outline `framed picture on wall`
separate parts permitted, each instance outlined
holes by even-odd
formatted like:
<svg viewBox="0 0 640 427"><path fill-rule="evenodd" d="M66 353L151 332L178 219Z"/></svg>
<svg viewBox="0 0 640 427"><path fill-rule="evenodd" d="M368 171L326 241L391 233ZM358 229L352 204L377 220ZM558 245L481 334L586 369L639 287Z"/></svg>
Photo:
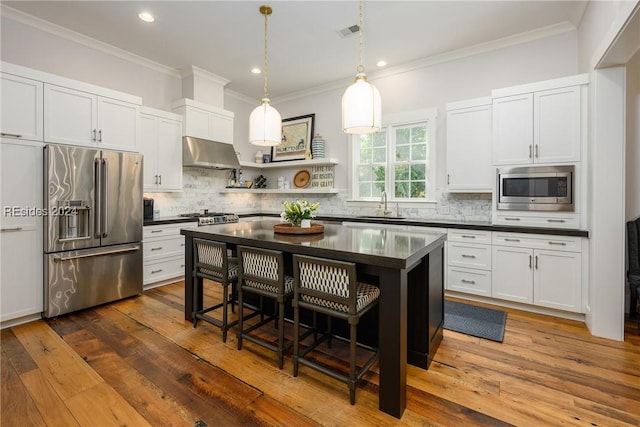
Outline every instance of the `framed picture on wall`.
<svg viewBox="0 0 640 427"><path fill-rule="evenodd" d="M310 114L282 120L282 143L278 146L272 147L272 156L271 161L275 162L280 161L303 160L306 158L306 154L310 149L311 140L314 133L314 126L315 114Z"/></svg>

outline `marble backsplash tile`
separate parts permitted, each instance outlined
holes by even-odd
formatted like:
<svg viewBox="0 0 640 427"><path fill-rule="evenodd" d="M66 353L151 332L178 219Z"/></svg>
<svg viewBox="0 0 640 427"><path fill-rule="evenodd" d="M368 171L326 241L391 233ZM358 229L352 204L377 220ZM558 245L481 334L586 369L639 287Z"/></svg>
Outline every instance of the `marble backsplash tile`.
<svg viewBox="0 0 640 427"><path fill-rule="evenodd" d="M183 175L183 191L174 193L145 193L145 197L152 197L155 201L155 209L159 210L162 217L173 216L183 213L198 212L207 209L212 212L231 212L241 214L258 212L271 213L281 213L284 200L306 199L312 202L320 202L320 213L327 215L374 215L375 207L357 207L349 204L346 189L342 189L336 194L277 194L239 193L227 194L218 192L226 186L227 171L193 168L185 168ZM442 192L436 203L414 208L407 204L401 204L400 212L403 217L430 220L442 220L491 221L491 195L482 193L452 193ZM395 203L391 203L390 208L395 212Z"/></svg>

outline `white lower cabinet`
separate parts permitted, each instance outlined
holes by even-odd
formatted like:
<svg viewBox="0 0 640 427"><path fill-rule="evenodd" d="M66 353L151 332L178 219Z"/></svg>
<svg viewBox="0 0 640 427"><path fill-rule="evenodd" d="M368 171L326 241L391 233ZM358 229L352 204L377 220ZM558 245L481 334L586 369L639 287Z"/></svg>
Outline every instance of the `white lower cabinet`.
<svg viewBox="0 0 640 427"><path fill-rule="evenodd" d="M177 281L183 279L185 263L184 259L185 255L185 249L184 236L180 234L180 229L190 227L197 227L197 222L189 223L168 224L145 226L143 230L143 284L146 289Z"/></svg>
<svg viewBox="0 0 640 427"><path fill-rule="evenodd" d="M9 321L20 322L19 318L28 316L37 318L43 309L43 215L42 209L43 189L42 181L43 147L42 142L2 139L0 146L0 199L3 211L0 223L0 319L3 323Z"/></svg>
<svg viewBox="0 0 640 427"><path fill-rule="evenodd" d="M582 305L582 249L581 238L568 236L551 236L530 234L493 232L492 251L493 262L492 275L492 297L525 303L572 312L584 312Z"/></svg>
<svg viewBox="0 0 640 427"><path fill-rule="evenodd" d="M447 234L447 289L462 292L490 297L491 293L492 262L491 241L491 231L449 229Z"/></svg>

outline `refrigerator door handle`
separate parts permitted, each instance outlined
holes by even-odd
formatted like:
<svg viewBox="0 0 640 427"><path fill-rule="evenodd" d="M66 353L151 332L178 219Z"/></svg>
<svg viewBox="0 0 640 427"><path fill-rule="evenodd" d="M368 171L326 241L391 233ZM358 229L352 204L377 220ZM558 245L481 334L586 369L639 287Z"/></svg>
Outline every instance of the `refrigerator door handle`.
<svg viewBox="0 0 640 427"><path fill-rule="evenodd" d="M134 252L140 250L140 246L135 246L129 248L106 251L94 253L77 255L75 256L70 256L54 255L52 259L56 262L61 262L76 259L107 255L123 253L128 252Z"/></svg>
<svg viewBox="0 0 640 427"><path fill-rule="evenodd" d="M103 166L102 181L103 185L102 196L102 214L101 212L102 220L102 227L101 229L103 238L109 237L108 236L107 218L108 206L107 202L108 198L108 165L107 160L103 158L102 162Z"/></svg>
<svg viewBox="0 0 640 427"><path fill-rule="evenodd" d="M94 162L94 180L95 198L94 221L94 226L95 228L94 237L99 239L101 236L102 212L102 208L101 204L102 198L102 190L101 186L102 178L102 169L100 165L100 159L95 157Z"/></svg>

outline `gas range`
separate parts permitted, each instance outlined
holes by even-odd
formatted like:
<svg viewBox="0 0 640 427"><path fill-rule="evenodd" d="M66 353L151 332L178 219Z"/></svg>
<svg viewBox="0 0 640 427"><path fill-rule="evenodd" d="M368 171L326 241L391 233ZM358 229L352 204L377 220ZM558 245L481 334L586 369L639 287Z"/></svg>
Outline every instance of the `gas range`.
<svg viewBox="0 0 640 427"><path fill-rule="evenodd" d="M232 223L239 222L239 218L237 214L227 213L209 213L207 209L202 213L189 213L181 214L178 216L192 218L197 218L199 226L202 226L216 224Z"/></svg>

